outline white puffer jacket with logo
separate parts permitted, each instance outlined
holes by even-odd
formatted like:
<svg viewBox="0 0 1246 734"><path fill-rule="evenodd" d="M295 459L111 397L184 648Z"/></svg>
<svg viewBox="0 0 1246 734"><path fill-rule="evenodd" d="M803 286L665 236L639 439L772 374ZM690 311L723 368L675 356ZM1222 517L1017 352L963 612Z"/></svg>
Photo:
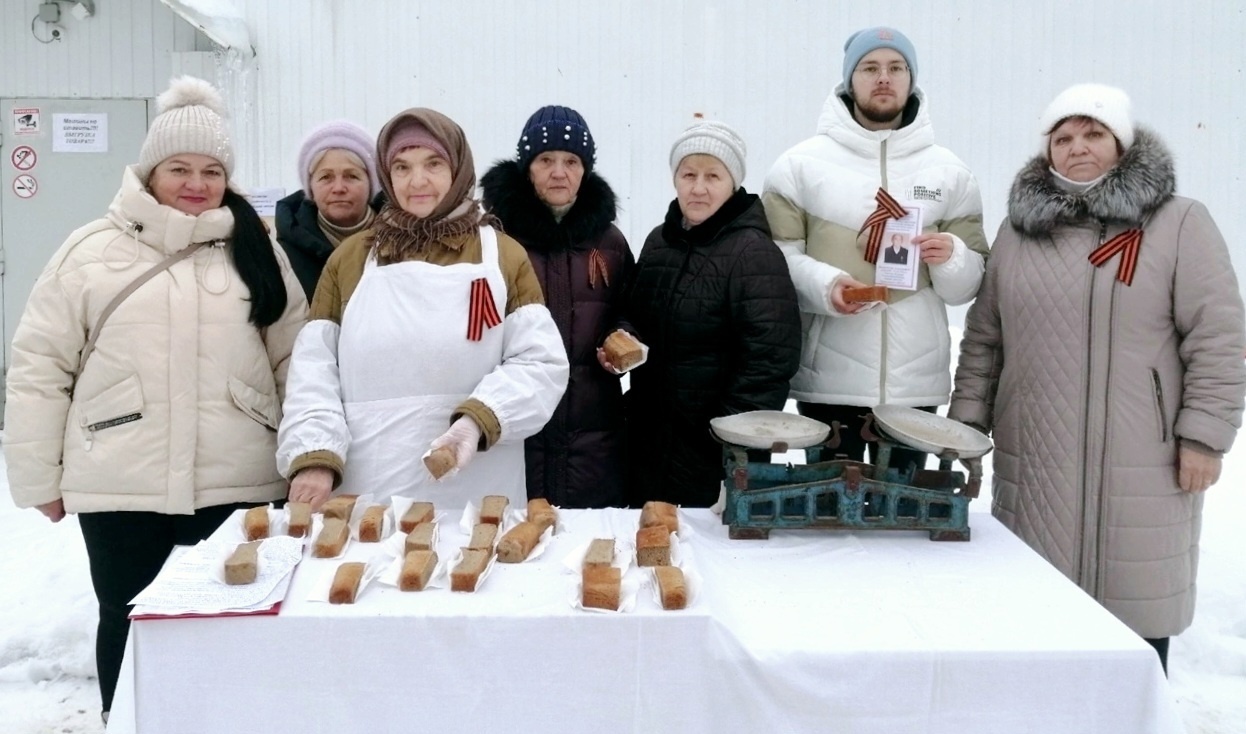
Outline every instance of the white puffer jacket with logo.
<svg viewBox="0 0 1246 734"><path fill-rule="evenodd" d="M885 403L914 407L946 404L950 391L950 343L946 307L972 301L981 283L988 246L982 226L982 205L978 184L967 167L947 149L937 145L921 90L914 88L910 123L896 130L868 131L858 124L842 98L842 84L825 102L815 135L782 154L765 180L763 200L774 239L786 255L801 306L804 337L800 369L792 381L792 399L838 405L872 406ZM893 290L887 306L846 317L831 310L825 296L835 279L847 275L867 284L874 283L874 265L864 260L867 237L859 231L877 206L875 195L880 186L906 206L916 203L922 207L924 232L950 232L955 243L951 259L939 265L919 265L917 291Z"/></svg>

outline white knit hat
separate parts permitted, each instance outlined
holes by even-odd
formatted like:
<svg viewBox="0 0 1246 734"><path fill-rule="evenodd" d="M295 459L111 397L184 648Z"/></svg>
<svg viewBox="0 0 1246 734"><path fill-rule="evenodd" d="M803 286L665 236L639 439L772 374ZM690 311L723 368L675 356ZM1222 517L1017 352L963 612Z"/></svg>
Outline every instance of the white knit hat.
<svg viewBox="0 0 1246 734"><path fill-rule="evenodd" d="M724 123L706 120L695 123L683 131L673 144L670 155L670 166L674 175L684 157L695 154L704 154L712 156L721 161L732 177L735 188L741 187L745 174L746 145L744 141L734 130Z"/></svg>
<svg viewBox="0 0 1246 734"><path fill-rule="evenodd" d="M172 80L169 88L157 98L158 115L152 124L140 151L137 172L141 180L147 181L153 169L161 162L173 155L191 153L208 156L220 162L225 170L227 178L232 175L234 164L234 153L231 139L225 123L226 112L223 100L218 90L208 82L194 77L182 76Z"/></svg>
<svg viewBox="0 0 1246 734"><path fill-rule="evenodd" d="M1041 116L1039 129L1045 154L1048 149L1049 135L1064 119L1075 116L1085 116L1098 121L1110 130L1124 149L1129 149L1134 139L1134 128L1129 97L1121 89L1101 84L1085 83L1072 86L1064 90L1051 102Z"/></svg>

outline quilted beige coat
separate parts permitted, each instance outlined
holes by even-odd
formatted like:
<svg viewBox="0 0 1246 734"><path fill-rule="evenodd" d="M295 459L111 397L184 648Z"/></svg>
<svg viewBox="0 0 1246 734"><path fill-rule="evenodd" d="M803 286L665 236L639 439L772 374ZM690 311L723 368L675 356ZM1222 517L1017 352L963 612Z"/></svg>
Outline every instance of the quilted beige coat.
<svg viewBox="0 0 1246 734"><path fill-rule="evenodd" d="M249 322L249 292L234 269L227 248L234 218L226 207L191 216L157 203L130 168L106 218L73 232L38 278L14 336L8 381L4 448L13 500L21 508L63 499L67 512L131 511L188 514L203 506L273 500L283 496L287 485L276 468L276 431L281 419L281 394L294 341L306 318L306 299L284 255L274 244L289 299L280 319L261 331ZM87 335L110 300L143 272L194 242L215 241L141 286L111 314L76 384L73 376Z"/></svg>
<svg viewBox="0 0 1246 734"><path fill-rule="evenodd" d="M1228 451L1240 426L1246 389L1246 330L1241 297L1225 242L1203 204L1174 195L1175 179L1170 154L1153 134L1139 128L1136 141L1102 182L1079 194L1057 189L1045 158L1037 157L1019 173L1010 195L1009 214L996 239L981 292L968 314L949 416L990 429L995 440L993 510L995 516L1141 636L1156 639L1185 630L1193 618L1202 496L1179 490L1175 467L1179 441L1192 441L1219 452ZM1144 230L1132 286L1118 281L1119 254L1097 268L1087 258L1101 243L1140 223Z"/></svg>

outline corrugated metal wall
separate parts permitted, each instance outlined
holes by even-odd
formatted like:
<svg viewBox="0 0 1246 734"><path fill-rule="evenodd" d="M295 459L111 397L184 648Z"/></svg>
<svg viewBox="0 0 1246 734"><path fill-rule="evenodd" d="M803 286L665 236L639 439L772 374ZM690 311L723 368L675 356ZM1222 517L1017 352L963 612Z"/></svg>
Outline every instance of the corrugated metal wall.
<svg viewBox="0 0 1246 734"><path fill-rule="evenodd" d="M747 187L757 191L769 166L784 149L812 133L821 104L841 77L842 43L851 31L875 24L895 25L911 36L919 52L919 83L928 94L937 137L976 171L984 192L988 235L1004 216L1008 186L1024 160L1038 150L1035 120L1048 101L1068 84L1090 80L1119 85L1132 95L1137 119L1157 129L1177 156L1180 190L1207 203L1231 242L1246 239L1246 145L1244 141L1246 4L1238 0L1138 1L1053 0L1018 4L982 0L831 2L800 0L586 0L465 2L402 0L273 0L245 5L259 57L258 99L250 129L263 141L260 159L244 162L244 175L256 184L297 186L294 165L299 140L306 128L330 118L346 115L374 132L397 110L418 105L438 108L464 125L481 170L498 157L510 156L523 120L542 103L570 104L586 116L599 146L599 170L623 197L621 225L636 249L673 196L667 159L670 142L698 111L739 128L749 144ZM1246 249L1237 246L1238 269L1246 274Z"/></svg>
<svg viewBox="0 0 1246 734"><path fill-rule="evenodd" d="M38 13L39 0L0 0L0 97L81 98L151 98L165 88L174 69L173 53L195 51L198 32L157 0L96 0L96 15L80 21L71 16L69 3L61 3L61 25L65 29L61 40L41 44L35 34L46 41L49 37L41 22L32 33L32 21Z"/></svg>
<svg viewBox="0 0 1246 734"><path fill-rule="evenodd" d="M928 94L937 137L976 171L984 192L988 234L993 233L1004 213L1008 187L1017 169L1037 148L1035 117L1056 92L1071 83L1091 80L1120 85L1132 95L1137 119L1158 130L1177 156L1180 190L1207 203L1232 244L1246 240L1244 112L1246 3L1236 0L1052 0L1018 4L979 0L840 2L813 0L491 0L268 0L261 2L234 1L252 29L258 68L246 82L226 84L235 108L240 156L238 176L243 185L296 187L296 146L307 128L327 119L348 116L374 132L395 112L410 105L434 106L465 127L480 169L512 152L521 124L536 107L549 103L569 104L586 115L599 145L598 169L622 196L621 226L637 250L673 195L667 159L670 142L696 111L731 123L749 142L747 187L756 191L778 153L811 133L821 104L840 77L843 39L853 30L876 24L896 25L910 35L919 50L919 83ZM154 96L164 85L173 52L194 50L196 34L156 0L97 0L98 15L82 23L66 15L67 40L44 47L31 41L29 28L38 0L3 0L0 4L0 96ZM1239 271L1246 272L1246 248L1235 247Z"/></svg>

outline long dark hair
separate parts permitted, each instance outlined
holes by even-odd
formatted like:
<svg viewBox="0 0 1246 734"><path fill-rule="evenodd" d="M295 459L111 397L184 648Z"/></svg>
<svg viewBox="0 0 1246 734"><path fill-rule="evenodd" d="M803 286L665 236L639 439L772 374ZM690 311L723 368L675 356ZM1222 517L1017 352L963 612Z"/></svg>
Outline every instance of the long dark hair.
<svg viewBox="0 0 1246 734"><path fill-rule="evenodd" d="M234 266L251 295L249 321L259 328L267 327L277 321L287 306L288 295L281 270L266 227L256 211L245 198L231 189L225 188L223 203L235 217L232 249Z"/></svg>

